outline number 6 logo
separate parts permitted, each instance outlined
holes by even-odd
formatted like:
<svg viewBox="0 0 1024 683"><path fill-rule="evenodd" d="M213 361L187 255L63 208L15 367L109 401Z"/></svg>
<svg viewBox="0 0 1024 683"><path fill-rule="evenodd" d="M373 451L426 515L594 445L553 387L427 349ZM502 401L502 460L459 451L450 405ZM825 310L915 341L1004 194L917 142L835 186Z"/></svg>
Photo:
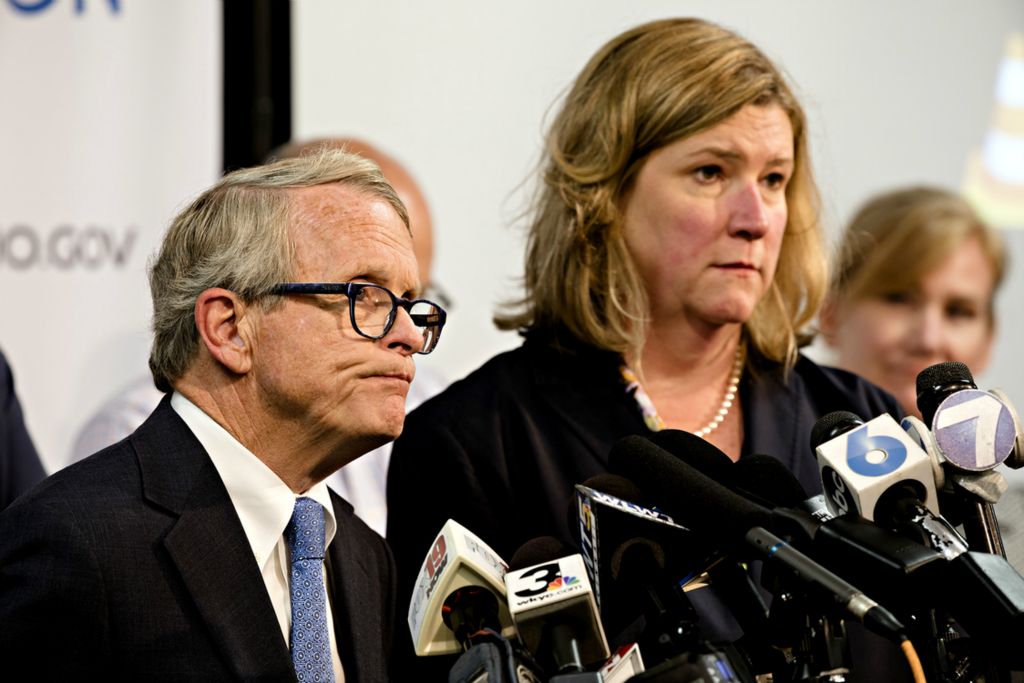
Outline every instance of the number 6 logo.
<svg viewBox="0 0 1024 683"><path fill-rule="evenodd" d="M880 477L897 470L907 460L907 450L903 443L891 436L884 435L868 436L867 431L868 425L864 425L849 434L847 442L847 464L853 472L868 477ZM872 461L868 456L872 453L878 453L881 457L876 461Z"/></svg>

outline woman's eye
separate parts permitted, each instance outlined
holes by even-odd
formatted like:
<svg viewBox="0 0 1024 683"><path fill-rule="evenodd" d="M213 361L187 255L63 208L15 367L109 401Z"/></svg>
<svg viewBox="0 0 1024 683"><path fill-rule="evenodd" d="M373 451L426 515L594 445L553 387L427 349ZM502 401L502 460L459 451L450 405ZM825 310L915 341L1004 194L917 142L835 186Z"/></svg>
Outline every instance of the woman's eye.
<svg viewBox="0 0 1024 683"><path fill-rule="evenodd" d="M781 173L772 173L765 177L765 182L768 187L772 189L782 189L786 186L788 179L786 175Z"/></svg>
<svg viewBox="0 0 1024 683"><path fill-rule="evenodd" d="M722 176L722 168L717 165L707 165L697 168L693 173L700 182L711 182L718 179Z"/></svg>
<svg viewBox="0 0 1024 683"><path fill-rule="evenodd" d="M892 291L883 293L880 298L886 303L895 304L905 304L911 302L911 296L909 292L901 291Z"/></svg>
<svg viewBox="0 0 1024 683"><path fill-rule="evenodd" d="M972 305L952 303L947 306L946 313L949 318L957 318L965 320L970 320L975 318L979 315L977 311Z"/></svg>

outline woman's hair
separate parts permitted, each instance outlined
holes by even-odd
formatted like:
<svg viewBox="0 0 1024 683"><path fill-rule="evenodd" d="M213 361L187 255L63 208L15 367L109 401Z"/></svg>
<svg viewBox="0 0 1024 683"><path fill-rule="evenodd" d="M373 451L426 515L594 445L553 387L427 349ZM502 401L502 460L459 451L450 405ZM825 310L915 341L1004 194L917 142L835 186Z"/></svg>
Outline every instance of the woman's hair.
<svg viewBox="0 0 1024 683"><path fill-rule="evenodd" d="M189 367L198 350L199 337L194 318L196 298L206 289L220 287L233 291L244 300L272 307L279 298L266 296L275 285L291 279L293 250L289 234L290 189L337 183L388 202L409 228L406 208L373 162L348 152L326 149L320 152L229 173L175 217L154 260L150 263L149 278L154 312L153 323L154 337L149 363L156 387L167 392Z"/></svg>
<svg viewBox="0 0 1024 683"><path fill-rule="evenodd" d="M577 342L625 355L638 355L643 346L649 304L642 280L626 245L619 202L652 151L720 124L748 105L781 107L792 123L795 167L786 190L788 218L775 279L745 325L746 337L765 357L789 364L795 362L800 330L811 321L826 290L827 264L822 244L817 191L810 169L805 114L781 73L761 51L745 39L717 25L697 19L667 19L641 25L614 38L592 57L569 91L547 137L542 183L535 201L528 238L523 298L494 319L499 328L542 334L561 346Z"/></svg>
<svg viewBox="0 0 1024 683"><path fill-rule="evenodd" d="M830 294L836 300L856 301L890 292L908 290L941 264L968 239L976 237L993 272L993 289L987 308L989 323L994 322L994 295L1002 280L1006 267L1006 255L1003 243L997 232L987 226L963 198L946 190L930 187L913 187L877 195L861 207L848 226L839 249L838 262L831 284Z"/></svg>

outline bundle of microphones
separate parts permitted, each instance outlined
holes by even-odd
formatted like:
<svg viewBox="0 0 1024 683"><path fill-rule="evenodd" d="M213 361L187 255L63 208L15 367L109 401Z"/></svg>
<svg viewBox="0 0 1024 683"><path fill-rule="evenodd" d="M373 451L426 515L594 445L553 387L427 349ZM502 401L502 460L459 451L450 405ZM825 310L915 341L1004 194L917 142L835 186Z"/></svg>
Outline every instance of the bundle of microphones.
<svg viewBox="0 0 1024 683"><path fill-rule="evenodd" d="M825 493L810 499L790 471L771 455L749 455L735 463L703 439L677 430L623 438L611 450L608 473L577 486L570 514L577 533L578 553L552 538L535 539L522 547L508 565L473 533L450 519L424 560L408 615L417 655L461 653L449 676L449 682L653 683L776 680L846 681L877 649L858 653L850 645L855 631L866 629L893 643L892 652L905 657L906 672L893 675L892 680L999 681L1024 668L1024 579L1006 562L992 506L1007 486L995 466L1024 466L1024 432L1013 406L999 391L980 391L963 363L944 363L924 370L918 378L918 400L923 420L882 415L866 422L852 413L832 413L818 420L811 437ZM612 653L608 641L627 643ZM735 627L737 638L720 637Z"/></svg>

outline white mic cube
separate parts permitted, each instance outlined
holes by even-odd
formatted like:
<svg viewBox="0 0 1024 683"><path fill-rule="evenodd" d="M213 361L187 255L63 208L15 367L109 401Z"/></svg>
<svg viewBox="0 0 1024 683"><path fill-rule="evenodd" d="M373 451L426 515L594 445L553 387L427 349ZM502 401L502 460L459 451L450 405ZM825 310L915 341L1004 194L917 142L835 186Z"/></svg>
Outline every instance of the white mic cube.
<svg viewBox="0 0 1024 683"><path fill-rule="evenodd" d="M463 647L442 620L442 606L448 596L457 589L469 586L481 586L493 592L498 598L498 615L502 635L508 638L515 635L515 628L504 599L507 564L477 536L450 518L438 534L418 574L408 614L408 620L416 654L420 656L447 654L461 652Z"/></svg>
<svg viewBox="0 0 1024 683"><path fill-rule="evenodd" d="M548 625L556 621L570 623L581 630L577 633L580 659L585 664L594 664L608 657L609 651L597 606L582 556L575 554L508 573L505 577L509 609L522 643L531 652L536 653L543 647L542 640L546 635Z"/></svg>
<svg viewBox="0 0 1024 683"><path fill-rule="evenodd" d="M916 490L922 502L934 514L939 514L937 496L931 461L926 453L922 451L891 416L883 414L818 446L816 451L826 502L831 513L837 516L852 512L867 520L874 521L879 500L885 492L900 482L909 482Z"/></svg>

